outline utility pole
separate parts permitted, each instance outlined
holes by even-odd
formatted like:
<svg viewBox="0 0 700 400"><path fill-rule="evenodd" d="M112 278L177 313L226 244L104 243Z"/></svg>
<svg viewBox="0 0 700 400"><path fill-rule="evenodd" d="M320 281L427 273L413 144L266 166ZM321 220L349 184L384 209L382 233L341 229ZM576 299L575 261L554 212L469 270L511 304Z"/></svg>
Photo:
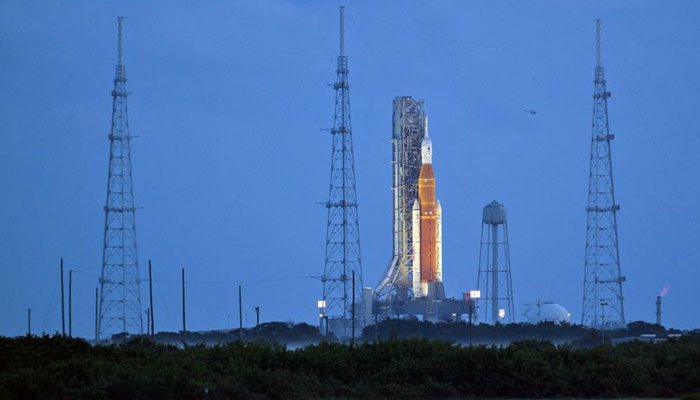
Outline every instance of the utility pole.
<svg viewBox="0 0 700 400"><path fill-rule="evenodd" d="M98 292L99 288L97 287L96 286L95 295L95 343L97 346L99 337L98 328L98 312L99 296Z"/></svg>
<svg viewBox="0 0 700 400"><path fill-rule="evenodd" d="M185 270L186 269L182 268L182 311L183 333L183 342L186 347L186 318L185 297Z"/></svg>
<svg viewBox="0 0 700 400"><path fill-rule="evenodd" d="M601 325L602 339L602 344L605 345L605 328L606 328L604 323L605 319L605 306L609 304L603 300L600 304L602 309L602 318L603 324Z"/></svg>
<svg viewBox="0 0 700 400"><path fill-rule="evenodd" d="M151 340L154 340L155 330L154 326L153 305L153 296L152 273L152 269L151 260L149 260L149 290L150 306L149 319L148 323L150 326L150 330Z"/></svg>
<svg viewBox="0 0 700 400"><path fill-rule="evenodd" d="M469 318L469 346L472 347L472 339L473 311L473 301L468 297Z"/></svg>
<svg viewBox="0 0 700 400"><path fill-rule="evenodd" d="M376 342L378 338L378 314L374 314L374 341Z"/></svg>
<svg viewBox="0 0 700 400"><path fill-rule="evenodd" d="M243 327L242 316L242 292L241 285L239 285L239 312L239 340L242 340L242 331Z"/></svg>
<svg viewBox="0 0 700 400"><path fill-rule="evenodd" d="M256 315L256 337L257 337L259 333L258 331L260 320L260 307L258 306L255 307Z"/></svg>
<svg viewBox="0 0 700 400"><path fill-rule="evenodd" d="M60 261L60 269L61 291L61 305L62 327L62 336L65 336L65 306L64 301L65 297L64 292L64 275L63 270L64 272L63 258L61 258Z"/></svg>
<svg viewBox="0 0 700 400"><path fill-rule="evenodd" d="M69 315L69 337L72 337L72 270L73 269L69 270L69 290L68 305Z"/></svg>
<svg viewBox="0 0 700 400"><path fill-rule="evenodd" d="M27 313L28 319L28 336L31 336L31 308L28 308L28 315Z"/></svg>
<svg viewBox="0 0 700 400"><path fill-rule="evenodd" d="M354 347L355 341L355 315L356 311L355 302L355 270L353 270L352 273L352 330L351 347Z"/></svg>

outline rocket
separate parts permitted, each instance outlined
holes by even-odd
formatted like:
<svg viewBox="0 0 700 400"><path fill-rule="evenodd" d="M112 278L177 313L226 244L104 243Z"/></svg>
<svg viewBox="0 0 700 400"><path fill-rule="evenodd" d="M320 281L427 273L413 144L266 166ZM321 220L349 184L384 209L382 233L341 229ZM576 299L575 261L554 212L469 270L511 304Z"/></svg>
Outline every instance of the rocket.
<svg viewBox="0 0 700 400"><path fill-rule="evenodd" d="M428 124L426 116L425 127L425 134L421 147L422 162L418 182L418 199L415 200L412 211L413 243L413 287L414 297L427 297L429 287L435 287L428 282L442 282L442 210L439 200L436 200L435 191L435 178L432 165L432 142L428 133Z"/></svg>

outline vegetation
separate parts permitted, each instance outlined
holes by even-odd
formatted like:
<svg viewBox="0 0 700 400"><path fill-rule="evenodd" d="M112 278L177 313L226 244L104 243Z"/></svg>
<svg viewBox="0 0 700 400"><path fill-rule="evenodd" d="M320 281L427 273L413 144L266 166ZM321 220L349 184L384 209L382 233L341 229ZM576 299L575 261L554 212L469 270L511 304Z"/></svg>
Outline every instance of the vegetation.
<svg viewBox="0 0 700 400"><path fill-rule="evenodd" d="M551 322L544 322L537 324L518 323L503 325L496 325L482 324L470 326L465 322L441 323L433 323L426 321L393 319L383 321L376 325L372 325L365 328L362 333L362 340L371 341L376 339L405 338L411 338L415 337L432 339L449 340L464 344L469 344L470 330L473 344L507 344L515 341L526 340L547 340L557 344L570 344L575 347L592 347L602 344L603 336L601 330L573 324L558 324ZM605 334L605 342L610 344L610 339L614 338L636 336L643 334L655 334L661 337L671 333L680 333L679 329L667 329L660 325L638 321L628 324L626 328L607 330Z"/></svg>
<svg viewBox="0 0 700 400"><path fill-rule="evenodd" d="M688 336L658 344L634 342L621 345L590 348L559 347L544 341L520 341L507 346L463 346L451 342L416 338L381 341L360 344L354 348L340 343L326 343L290 350L282 346L239 341L213 346L197 345L184 348L137 339L109 346L92 346L83 340L45 336L38 337L0 338L0 398L83 399L221 399L248 398L254 399L321 398L455 398L674 397L700 392L700 337Z"/></svg>
<svg viewBox="0 0 700 400"><path fill-rule="evenodd" d="M317 327L302 323L298 324L279 322L267 322L256 328L201 332L187 332L186 336L181 332L160 332L155 335L155 341L164 344L182 345L185 340L189 344L205 344L212 345L240 340L283 344L294 347L328 341L333 342L338 340L332 333L327 337L319 331ZM570 344L575 347L593 347L602 344L602 331L578 325L544 322L536 325L523 323L503 325L490 325L486 324L474 325L471 330L472 344L501 345L522 340L547 340L557 344ZM385 340L395 338L422 338L448 340L462 344L469 344L469 325L464 322L440 323L423 322L416 320L401 320L395 319L383 321L376 325L371 325L357 333L359 341ZM681 333L677 330L667 329L662 326L639 321L631 323L624 329L609 330L605 332L606 343L610 343L611 338L638 336L642 334L655 334L662 337L670 333ZM124 334L112 336L112 342L119 343L134 339L134 337Z"/></svg>
<svg viewBox="0 0 700 400"><path fill-rule="evenodd" d="M220 331L196 332L189 332L185 335L181 332L158 332L155 336L155 341L159 343L180 345L185 341L189 344L207 344L212 345L240 340L273 343L279 343L291 345L303 345L322 342L327 339L319 331L317 327L304 323L297 324L280 322L269 322L261 324L256 328L239 330L235 329ZM131 336L124 334L112 336L112 341L118 343L133 340ZM335 340L334 335L330 339Z"/></svg>

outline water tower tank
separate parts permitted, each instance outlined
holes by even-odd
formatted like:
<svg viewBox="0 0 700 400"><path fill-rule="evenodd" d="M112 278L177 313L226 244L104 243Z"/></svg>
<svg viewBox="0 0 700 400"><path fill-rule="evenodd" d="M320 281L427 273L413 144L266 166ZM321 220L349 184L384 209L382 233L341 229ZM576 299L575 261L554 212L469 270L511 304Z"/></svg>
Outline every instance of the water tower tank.
<svg viewBox="0 0 700 400"><path fill-rule="evenodd" d="M483 222L490 225L495 225L504 224L507 219L507 213L506 209L504 205L494 200L483 208Z"/></svg>

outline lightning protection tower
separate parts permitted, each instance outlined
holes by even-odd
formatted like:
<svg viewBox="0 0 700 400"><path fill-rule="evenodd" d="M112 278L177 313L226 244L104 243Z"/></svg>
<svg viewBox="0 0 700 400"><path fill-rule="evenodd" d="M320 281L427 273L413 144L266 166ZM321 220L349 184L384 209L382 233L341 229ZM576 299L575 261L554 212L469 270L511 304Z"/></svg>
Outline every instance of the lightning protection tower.
<svg viewBox="0 0 700 400"><path fill-rule="evenodd" d="M621 275L616 213L621 208L615 202L611 153L611 142L615 137L609 133L607 99L611 94L607 90L601 58L601 20L596 19L596 66L594 72L593 111L589 181L587 215L582 316L582 324L595 327L621 327L625 326L622 284L626 279Z"/></svg>
<svg viewBox="0 0 700 400"><path fill-rule="evenodd" d="M101 289L99 306L98 339L105 339L116 333L126 332L143 333L143 327L137 245L131 157L131 137L129 130L127 108L127 96L126 79L122 48L122 33L123 17L118 17L118 61L112 94L113 102L111 130L109 135L110 147L105 215L104 241L101 276L99 280Z"/></svg>
<svg viewBox="0 0 700 400"><path fill-rule="evenodd" d="M328 328L338 336L347 337L351 335L352 323L352 300L359 302L362 297L362 277L358 209L356 190L348 79L348 65L344 40L344 7L340 7L340 53L337 59L336 82L333 86L335 93L335 107L334 124L331 130L333 144L332 149L329 199L326 205L328 212L324 273L321 279L323 286L323 299L321 305L321 323L328 323ZM355 293L352 292L353 285L352 278L355 271ZM364 325L357 317L356 322L357 328Z"/></svg>
<svg viewBox="0 0 700 400"><path fill-rule="evenodd" d="M484 207L483 213L477 289L481 291L480 306L483 320L494 324L498 322L514 322L514 306L512 288L507 217L507 211L504 205L494 201Z"/></svg>

